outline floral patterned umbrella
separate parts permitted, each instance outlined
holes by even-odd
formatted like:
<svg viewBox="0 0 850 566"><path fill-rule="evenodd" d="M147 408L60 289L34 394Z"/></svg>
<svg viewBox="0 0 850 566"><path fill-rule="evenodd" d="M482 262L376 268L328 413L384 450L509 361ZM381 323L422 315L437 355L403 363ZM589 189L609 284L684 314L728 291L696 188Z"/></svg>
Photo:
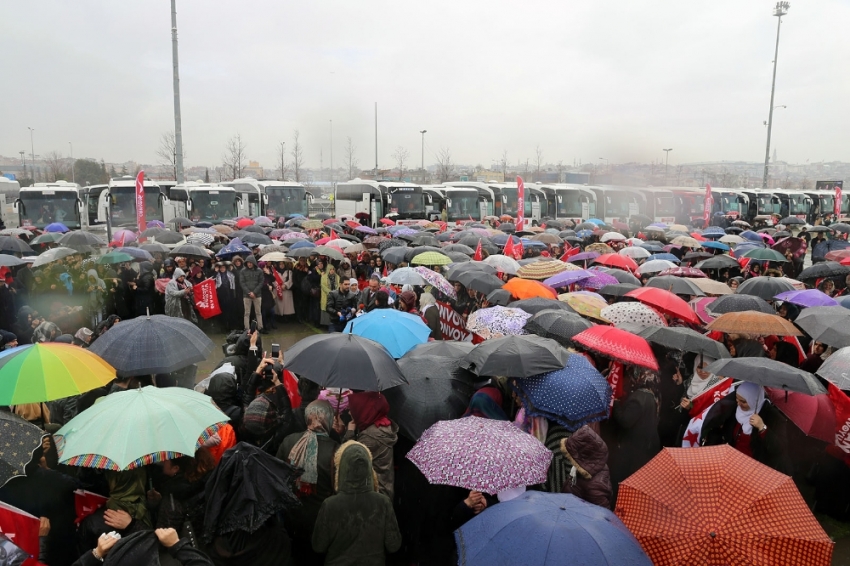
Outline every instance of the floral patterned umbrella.
<svg viewBox="0 0 850 566"><path fill-rule="evenodd" d="M457 296L453 285L440 274L423 266L418 266L413 268L418 273L428 282L428 284L435 288L445 295L456 300Z"/></svg>
<svg viewBox="0 0 850 566"><path fill-rule="evenodd" d="M522 431L510 422L469 416L458 420L440 421L425 431L420 439L407 456L432 484L450 485L491 494L496 494L506 490L545 482L553 453L533 436Z"/></svg>
<svg viewBox="0 0 850 566"><path fill-rule="evenodd" d="M643 328L651 326L668 326L664 317L650 307L638 302L620 302L606 307L601 310L601 315L615 325L619 327L624 324L629 324L639 326Z"/></svg>
<svg viewBox="0 0 850 566"><path fill-rule="evenodd" d="M510 335L519 335L526 334L523 327L532 315L519 308L511 308L499 306L495 306L475 311L469 315L467 322L467 330L475 333L485 339L495 338Z"/></svg>
<svg viewBox="0 0 850 566"><path fill-rule="evenodd" d="M578 286L584 289L592 289L597 290L609 285L617 284L620 280L609 274L597 271L588 271L594 275L590 278L579 281Z"/></svg>

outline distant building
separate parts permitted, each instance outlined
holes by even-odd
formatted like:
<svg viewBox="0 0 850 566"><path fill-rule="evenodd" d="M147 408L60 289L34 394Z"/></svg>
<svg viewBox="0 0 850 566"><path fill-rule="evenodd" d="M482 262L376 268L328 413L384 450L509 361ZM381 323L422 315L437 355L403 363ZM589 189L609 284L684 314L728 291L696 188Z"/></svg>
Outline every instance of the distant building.
<svg viewBox="0 0 850 566"><path fill-rule="evenodd" d="M251 177L257 179L261 179L265 178L264 171L263 167L256 161L249 161L249 165L243 168L243 177Z"/></svg>
<svg viewBox="0 0 850 566"><path fill-rule="evenodd" d="M503 173L500 171L484 170L480 170L471 175L475 182L496 183L501 183L505 181Z"/></svg>

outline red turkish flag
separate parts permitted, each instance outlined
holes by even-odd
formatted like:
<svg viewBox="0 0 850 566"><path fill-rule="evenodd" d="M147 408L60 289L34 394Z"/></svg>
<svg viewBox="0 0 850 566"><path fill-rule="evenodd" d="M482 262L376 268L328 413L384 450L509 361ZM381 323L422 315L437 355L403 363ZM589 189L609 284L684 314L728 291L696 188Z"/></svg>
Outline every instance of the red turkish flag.
<svg viewBox="0 0 850 566"><path fill-rule="evenodd" d="M473 259L475 261L482 261L483 257L481 240L479 240L474 254Z"/></svg>
<svg viewBox="0 0 850 566"><path fill-rule="evenodd" d="M215 280L211 279L207 279L193 287L193 291L195 306L201 316L205 319L218 315L222 312L218 301L215 284Z"/></svg>
<svg viewBox="0 0 850 566"><path fill-rule="evenodd" d="M516 245L513 246L513 255L514 259L518 260L522 259L524 254L524 250L523 245L520 240Z"/></svg>
<svg viewBox="0 0 850 566"><path fill-rule="evenodd" d="M135 197L137 225L139 232L144 231L147 227L145 217L145 203L144 180L144 171L140 169L135 181Z"/></svg>
<svg viewBox="0 0 850 566"><path fill-rule="evenodd" d="M330 236L329 236L331 240L339 239L338 235L337 235L333 229L331 229L330 232Z"/></svg>
<svg viewBox="0 0 850 566"><path fill-rule="evenodd" d="M37 559L39 555L39 535L40 519L22 510L0 501L0 533L4 534L10 541L22 550L34 557L25 561L23 565L38 564Z"/></svg>
<svg viewBox="0 0 850 566"><path fill-rule="evenodd" d="M283 299L283 290L284 284L282 278L280 274L276 269L272 268L272 272L275 280L275 291L278 299Z"/></svg>
<svg viewBox="0 0 850 566"><path fill-rule="evenodd" d="M95 493L85 490L79 489L74 492L75 498L76 518L75 523L78 524L84 519L106 504L107 498Z"/></svg>
<svg viewBox="0 0 850 566"><path fill-rule="evenodd" d="M507 242L503 250L503 255L514 258L514 244L513 246L512 236L509 235ZM479 242L480 244L480 239Z"/></svg>
<svg viewBox="0 0 850 566"><path fill-rule="evenodd" d="M733 382L733 378L726 378L711 388L691 399L693 406L689 412L691 417L695 417L701 413L706 409L730 393Z"/></svg>
<svg viewBox="0 0 850 566"><path fill-rule="evenodd" d="M571 257L578 254L580 251L580 247L576 246L577 247L572 247L566 250L562 256L561 256L559 261L568 262Z"/></svg>

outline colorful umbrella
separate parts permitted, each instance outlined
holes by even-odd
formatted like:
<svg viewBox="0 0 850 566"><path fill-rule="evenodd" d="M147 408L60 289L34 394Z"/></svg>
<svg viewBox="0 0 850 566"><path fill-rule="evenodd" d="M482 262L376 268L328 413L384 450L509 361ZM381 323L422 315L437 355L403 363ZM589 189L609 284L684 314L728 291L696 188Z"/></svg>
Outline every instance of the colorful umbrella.
<svg viewBox="0 0 850 566"><path fill-rule="evenodd" d="M699 324L699 320L693 311L689 307L687 302L670 292L665 290L653 287L644 287L628 293L624 296L633 298L658 310L669 315L694 324Z"/></svg>
<svg viewBox="0 0 850 566"><path fill-rule="evenodd" d="M150 386L111 394L70 420L55 436L60 464L117 471L127 470L183 456L194 456L196 450L229 418L217 408L210 397L189 389L177 388L158 388Z"/></svg>
<svg viewBox="0 0 850 566"><path fill-rule="evenodd" d="M551 261L536 261L520 267L516 273L517 277L533 280L545 280L569 269L565 263L557 260Z"/></svg>
<svg viewBox="0 0 850 566"><path fill-rule="evenodd" d="M791 478L757 462L728 445L697 448L666 448L641 469L620 484L616 513L637 539L655 564L775 564L807 566L830 564L834 545L810 511ZM730 497L730 486L734 486L735 497Z"/></svg>
<svg viewBox="0 0 850 566"><path fill-rule="evenodd" d="M457 296L454 287L448 280L438 273L423 266L418 266L413 269L423 277L428 283L430 285L445 295L456 300Z"/></svg>
<svg viewBox="0 0 850 566"><path fill-rule="evenodd" d="M666 327L667 323L663 316L651 308L639 302L618 302L601 309L601 315L617 327L621 327L624 325L634 325L641 328L654 327Z"/></svg>
<svg viewBox="0 0 850 566"><path fill-rule="evenodd" d="M609 305L603 299L575 292L571 293L559 294L558 300L565 302L577 313L582 316L607 323L610 322L601 315L601 310Z"/></svg>
<svg viewBox="0 0 850 566"><path fill-rule="evenodd" d="M671 276L687 278L707 278L708 276L698 268L677 266L678 267L669 268L659 273L658 276Z"/></svg>
<svg viewBox="0 0 850 566"><path fill-rule="evenodd" d="M242 218L236 222L236 227L240 229L244 228L248 226L254 225L254 221L252 219L248 218Z"/></svg>
<svg viewBox="0 0 850 566"><path fill-rule="evenodd" d="M607 357L625 364L632 364L658 371L658 365L651 348L646 340L632 333L613 327L600 325L591 328L573 337L573 341L577 344L600 355Z"/></svg>
<svg viewBox="0 0 850 566"><path fill-rule="evenodd" d="M508 291L518 299L528 299L537 297L551 299L557 299L557 293L550 287L535 280L522 279L516 276L501 287Z"/></svg>
<svg viewBox="0 0 850 566"><path fill-rule="evenodd" d="M392 309L377 309L349 321L345 327L344 333L351 333L373 340L386 348L393 358L400 358L415 346L427 342L431 331L429 327L424 323L421 317Z"/></svg>
<svg viewBox="0 0 850 566"><path fill-rule="evenodd" d="M709 279L694 278L690 281L705 294L708 295L730 295L735 292L725 283Z"/></svg>
<svg viewBox="0 0 850 566"><path fill-rule="evenodd" d="M135 242L137 238L136 234L129 230L124 229L120 229L113 233L112 240L110 243L111 246L116 247L121 247L125 246L129 243Z"/></svg>
<svg viewBox="0 0 850 566"><path fill-rule="evenodd" d="M431 484L451 485L490 494L496 494L509 489L542 483L546 480L548 468L552 458L552 452L533 436L522 431L510 422L469 416L457 420L439 421L427 430L407 455L408 459L415 464Z"/></svg>
<svg viewBox="0 0 850 566"><path fill-rule="evenodd" d="M565 564L651 566L651 562L636 539L613 513L607 509L589 503L571 494L553 494L536 491L529 491L514 499L486 509L463 525L455 534L460 564L466 566L519 565L528 566L555 566Z"/></svg>
<svg viewBox="0 0 850 566"><path fill-rule="evenodd" d="M740 334L749 334L761 336L801 336L802 334L792 323L776 315L753 311L746 311L742 312L731 312L723 314L707 325L707 329L720 332ZM719 298L712 306L720 300Z"/></svg>
<svg viewBox="0 0 850 566"><path fill-rule="evenodd" d="M520 309L497 306L477 310L468 316L466 329L480 336L486 340L511 335L520 335L525 334L524 325L532 315Z"/></svg>
<svg viewBox="0 0 850 566"><path fill-rule="evenodd" d="M578 283L578 286L583 289L597 290L610 285L618 284L619 280L614 276L610 274L598 271L590 271L592 277L583 280Z"/></svg>
<svg viewBox="0 0 850 566"><path fill-rule="evenodd" d="M0 405L14 405L44 402L74 396L108 384L116 377L115 369L98 356L85 349L66 344L54 343L41 343L32 345L19 346L0 353Z"/></svg>
<svg viewBox="0 0 850 566"><path fill-rule="evenodd" d="M828 295L817 289L809 289L801 291L786 291L775 296L776 300L787 302L804 307L838 306L838 302Z"/></svg>
<svg viewBox="0 0 850 566"><path fill-rule="evenodd" d="M527 414L533 416L539 416L557 421L569 430L574 431L586 424L607 418L611 395L611 389L607 381L590 363L585 356L571 353L564 368L547 373L510 381L511 385L519 394Z"/></svg>
<svg viewBox="0 0 850 566"><path fill-rule="evenodd" d="M690 301L689 304L694 311L703 323L707 324L713 321L715 318L708 310L712 304L716 301L716 297L699 297Z"/></svg>

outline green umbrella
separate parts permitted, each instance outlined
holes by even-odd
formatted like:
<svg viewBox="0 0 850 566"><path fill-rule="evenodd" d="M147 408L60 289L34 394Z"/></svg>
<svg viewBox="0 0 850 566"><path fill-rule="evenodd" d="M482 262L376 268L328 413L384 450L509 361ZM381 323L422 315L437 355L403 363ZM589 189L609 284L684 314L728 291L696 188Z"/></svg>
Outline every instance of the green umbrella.
<svg viewBox="0 0 850 566"><path fill-rule="evenodd" d="M130 255L126 253L122 252L110 252L98 258L97 263L103 265L123 263L128 263L134 261L134 258Z"/></svg>
<svg viewBox="0 0 850 566"><path fill-rule="evenodd" d="M40 235L32 240L31 244L43 244L54 243L58 242L62 237L63 239L64 234L55 232L47 232Z"/></svg>
<svg viewBox="0 0 850 566"><path fill-rule="evenodd" d="M110 394L74 418L61 428L55 436L59 453L59 462L66 465L121 471L175 458L185 455L194 456L196 449L218 429L229 418L215 406L210 397L192 390L180 388L161 388L147 387Z"/></svg>
<svg viewBox="0 0 850 566"><path fill-rule="evenodd" d="M775 250L766 248L756 248L745 253L742 257L757 260L780 262L786 262L787 260L783 255Z"/></svg>
<svg viewBox="0 0 850 566"><path fill-rule="evenodd" d="M438 252L429 251L417 255L412 259L411 263L417 265L446 265L453 263L452 259Z"/></svg>

